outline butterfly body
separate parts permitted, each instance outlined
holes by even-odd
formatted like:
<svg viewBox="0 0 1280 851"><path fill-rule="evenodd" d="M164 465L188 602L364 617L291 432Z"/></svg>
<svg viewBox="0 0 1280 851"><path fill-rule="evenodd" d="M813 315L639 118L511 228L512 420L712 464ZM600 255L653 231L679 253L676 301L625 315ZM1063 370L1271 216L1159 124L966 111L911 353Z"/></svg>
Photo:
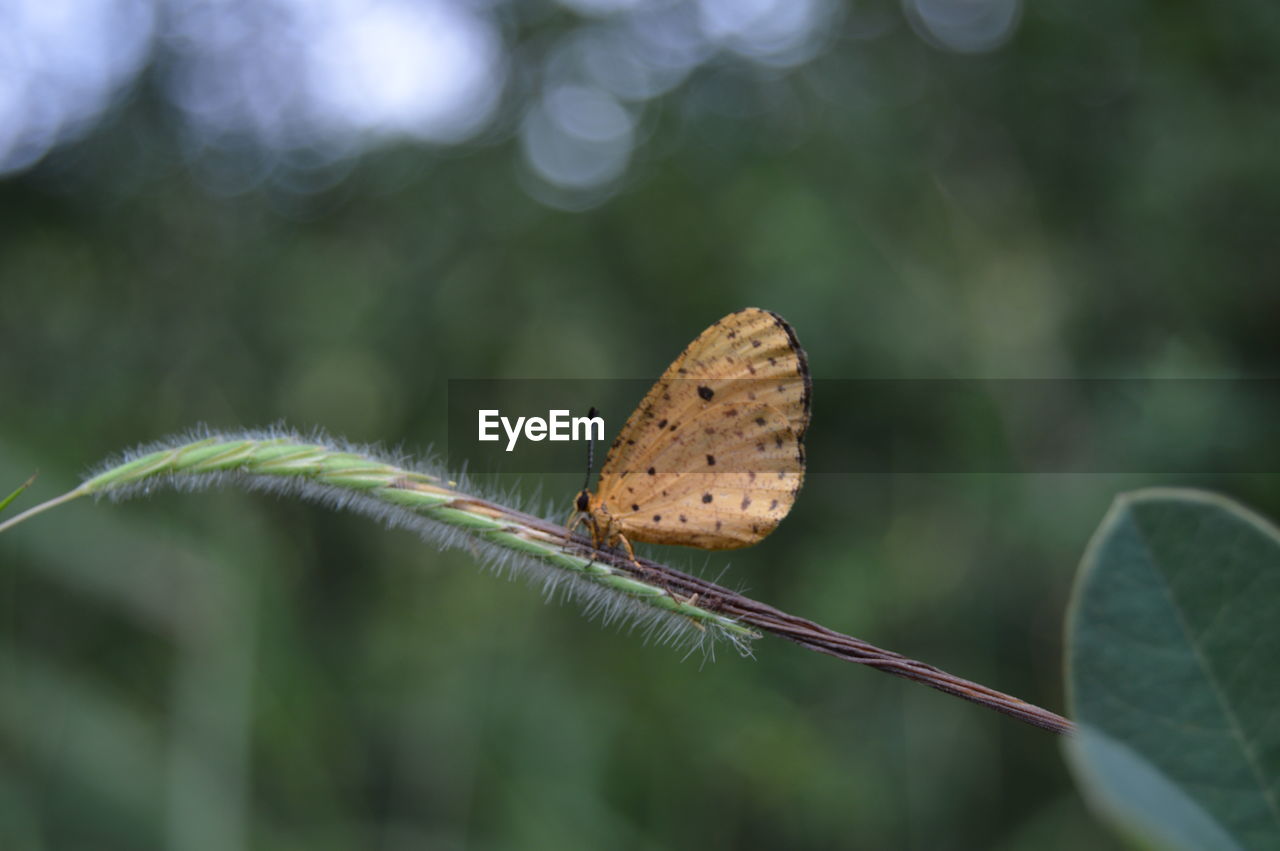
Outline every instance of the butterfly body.
<svg viewBox="0 0 1280 851"><path fill-rule="evenodd" d="M804 478L803 439L809 423L811 384L806 357L788 323L772 312L750 307L722 318L696 338L664 373L624 425L609 451L595 492L581 491L575 502L575 522L584 522L596 547L622 545L634 559L631 542L670 544L718 550L750 546L769 534L788 513Z"/></svg>

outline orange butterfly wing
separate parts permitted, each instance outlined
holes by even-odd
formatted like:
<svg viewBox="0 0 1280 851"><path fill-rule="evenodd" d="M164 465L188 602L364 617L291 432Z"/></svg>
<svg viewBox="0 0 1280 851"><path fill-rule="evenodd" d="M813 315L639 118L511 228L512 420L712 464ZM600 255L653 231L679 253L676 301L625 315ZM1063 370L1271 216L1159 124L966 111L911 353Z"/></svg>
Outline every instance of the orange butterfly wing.
<svg viewBox="0 0 1280 851"><path fill-rule="evenodd" d="M765 537L788 513L804 477L803 439L809 425L811 384L806 356L790 326L779 315L750 307L722 318L696 338L662 375L624 425L605 459L595 499L595 527L613 529L631 540L719 549L747 546Z"/></svg>

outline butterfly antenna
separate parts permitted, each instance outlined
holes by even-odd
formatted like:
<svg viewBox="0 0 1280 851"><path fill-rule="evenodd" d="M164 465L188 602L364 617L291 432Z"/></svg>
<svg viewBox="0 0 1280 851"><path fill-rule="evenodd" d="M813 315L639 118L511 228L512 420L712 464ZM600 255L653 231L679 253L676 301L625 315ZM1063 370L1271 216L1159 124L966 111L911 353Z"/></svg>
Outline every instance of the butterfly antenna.
<svg viewBox="0 0 1280 851"><path fill-rule="evenodd" d="M594 447L595 441L594 437L590 437L592 433L590 427L588 427L588 433L589 437L587 450L587 457L586 474L582 491L588 491L593 470L594 458ZM588 412L588 418L593 418L597 417L599 413L597 409L593 405Z"/></svg>

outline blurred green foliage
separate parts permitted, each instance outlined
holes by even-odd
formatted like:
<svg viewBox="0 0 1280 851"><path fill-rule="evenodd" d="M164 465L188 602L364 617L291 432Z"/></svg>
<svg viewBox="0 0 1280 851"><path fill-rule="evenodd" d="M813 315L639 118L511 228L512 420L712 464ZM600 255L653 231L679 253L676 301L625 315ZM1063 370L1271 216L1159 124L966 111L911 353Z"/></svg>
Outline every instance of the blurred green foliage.
<svg viewBox="0 0 1280 851"><path fill-rule="evenodd" d="M59 493L104 455L202 423L229 429L283 423L418 450L443 442L448 378L654 376L709 321L748 304L774 309L795 325L817 378L1272 376L1278 364L1280 173L1276 9L1261 3L1083 6L1060 0L1027 8L1015 38L994 53L966 56L933 49L910 31L893 4L871 4L890 24L872 38L841 29L810 64L784 73L717 61L654 104L626 184L616 196L583 213L553 211L522 191L516 144L500 134L467 148L392 148L364 156L328 190L297 194L273 185L227 194L186 159L150 80L88 137L0 187L0 491L43 471L24 503ZM239 493L162 494L148 502L67 506L4 535L0 548L0 841L5 848L670 848L1103 848L1116 841L1083 808L1052 736L932 691L765 639L754 660L686 658L542 602L537 590L478 574L466 552L437 553L408 534L307 505ZM1275 475L1080 475L812 476L790 518L763 544L739 553L660 552L775 605L1053 709L1061 708L1061 629L1067 588L1085 544L1117 490L1158 483L1215 487L1273 517L1280 514ZM550 476L518 486L567 510L578 476ZM518 38L574 23L563 14Z"/></svg>

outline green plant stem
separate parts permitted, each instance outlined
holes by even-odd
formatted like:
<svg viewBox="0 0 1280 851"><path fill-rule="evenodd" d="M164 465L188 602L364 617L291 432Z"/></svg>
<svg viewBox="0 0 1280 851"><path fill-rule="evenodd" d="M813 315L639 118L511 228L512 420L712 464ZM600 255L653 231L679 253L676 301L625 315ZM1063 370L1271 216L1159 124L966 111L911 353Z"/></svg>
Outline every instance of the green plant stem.
<svg viewBox="0 0 1280 851"><path fill-rule="evenodd" d="M715 637L725 637L741 648L765 631L813 650L931 686L1047 730L1068 734L1075 728L1067 719L1021 700L773 608L715 584L641 557L633 561L623 554L594 548L590 541L560 526L505 506L464 493L455 482L421 472L408 470L367 455L285 437L235 438L216 436L143 454L103 471L68 493L34 507L0 524L0 532L47 510L80 497L140 489L157 480L191 480L220 475L260 486L295 484L303 494L363 497L371 502L360 507L375 513L400 511L423 518L517 557L530 558L653 610L683 618Z"/></svg>
<svg viewBox="0 0 1280 851"><path fill-rule="evenodd" d="M81 487L28 509L3 522L0 522L0 533L36 515L87 494Z"/></svg>

